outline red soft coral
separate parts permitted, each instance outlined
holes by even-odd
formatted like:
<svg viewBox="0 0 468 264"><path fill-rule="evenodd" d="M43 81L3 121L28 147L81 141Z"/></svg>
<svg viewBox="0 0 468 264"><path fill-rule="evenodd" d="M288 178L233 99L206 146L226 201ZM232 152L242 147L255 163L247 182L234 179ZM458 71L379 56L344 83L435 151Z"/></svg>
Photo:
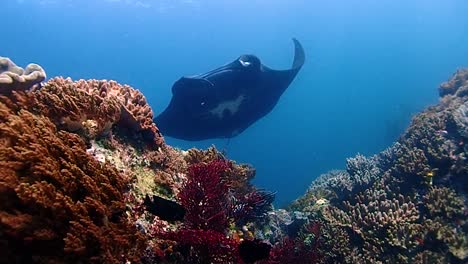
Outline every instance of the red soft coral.
<svg viewBox="0 0 468 264"><path fill-rule="evenodd" d="M227 202L228 188L222 178L222 173L230 167L230 163L223 160L216 160L206 164L202 163L195 164L189 167L187 181L178 196L181 203L187 211L184 224L187 229L193 229L212 230L220 232L224 232L228 226L227 207Z"/></svg>
<svg viewBox="0 0 468 264"><path fill-rule="evenodd" d="M237 263L238 256L237 252L238 242L235 240L227 237L228 223L228 188L224 180L223 174L231 166L230 162L223 160L215 160L208 163L198 163L189 167L188 171L187 180L178 195L179 201L186 210L184 221L182 228L174 232L161 232L155 235L167 240L176 242L174 247L176 254L169 254L167 259L174 259L179 262L184 263Z"/></svg>

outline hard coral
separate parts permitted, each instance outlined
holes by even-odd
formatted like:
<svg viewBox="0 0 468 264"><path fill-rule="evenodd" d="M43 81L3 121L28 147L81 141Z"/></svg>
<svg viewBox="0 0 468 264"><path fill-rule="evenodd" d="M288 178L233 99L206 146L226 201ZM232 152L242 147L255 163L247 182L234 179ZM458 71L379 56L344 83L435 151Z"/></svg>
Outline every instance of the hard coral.
<svg viewBox="0 0 468 264"><path fill-rule="evenodd" d="M296 201L290 208L309 213L309 219L319 219L323 224L324 241L318 251L324 252L325 263L465 263L468 258L468 226L466 206L468 172L466 134L466 105L468 98L468 70L464 69L457 72L450 81L442 85L440 104L430 107L414 117L410 126L395 145L370 159L359 156L348 160L347 171L333 171L317 179L311 186L305 195ZM326 195L330 202L320 207L314 206ZM349 195L339 195L347 191ZM367 177L370 175L378 175L378 177Z"/></svg>
<svg viewBox="0 0 468 264"><path fill-rule="evenodd" d="M38 85L46 78L46 74L42 67L36 64L29 64L24 70L8 58L4 57L0 57L0 94L8 95L13 91L21 91L28 90L34 86Z"/></svg>
<svg viewBox="0 0 468 264"><path fill-rule="evenodd" d="M114 81L98 80L78 80L76 84L77 89L85 91L89 94L97 94L104 98L115 98L120 103L121 109L121 115L119 121L122 124L129 127L131 131L141 133L144 140L153 140L157 147L163 143L163 138L153 121L153 113L143 94L139 91L127 85L121 85Z"/></svg>
<svg viewBox="0 0 468 264"><path fill-rule="evenodd" d="M77 89L76 84L69 79L57 78L53 78L46 83L40 90L30 93L16 93L11 97L22 107L46 116L50 118L60 129L64 129L70 132L74 132L83 135L86 139L91 139L108 134L113 126L120 118L120 106L118 102L115 98L104 98L94 94L89 94L81 89Z"/></svg>
<svg viewBox="0 0 468 264"><path fill-rule="evenodd" d="M454 74L453 75L450 80L441 84L439 88L439 95L442 97L446 95L456 95L458 96L467 95L468 89L468 69L464 68L466 69L460 69Z"/></svg>
<svg viewBox="0 0 468 264"><path fill-rule="evenodd" d="M467 138L468 140L468 102L463 103L459 108L454 111L453 116L455 122L457 126L458 131L462 137Z"/></svg>
<svg viewBox="0 0 468 264"><path fill-rule="evenodd" d="M121 85L113 81L81 80L74 82L68 78L57 77L50 80L39 90L31 93L16 93L11 97L20 106L38 114L42 114L52 119L60 128L79 133L88 139L94 139L98 137L108 135L114 126L118 132L125 130L155 148L163 144L164 140L152 120L153 114L143 95L138 91L126 85Z"/></svg>
<svg viewBox="0 0 468 264"><path fill-rule="evenodd" d="M0 262L35 262L39 263L50 262L87 263L91 262L108 263L124 262L128 260L138 262L143 244L139 233L131 223L126 221L123 195L126 185L126 178L106 163L102 164L87 154L85 142L77 135L64 131L57 130L55 125L45 117L36 115L24 109L14 108L15 104L3 96L0 103L0 167L2 174L0 185Z"/></svg>

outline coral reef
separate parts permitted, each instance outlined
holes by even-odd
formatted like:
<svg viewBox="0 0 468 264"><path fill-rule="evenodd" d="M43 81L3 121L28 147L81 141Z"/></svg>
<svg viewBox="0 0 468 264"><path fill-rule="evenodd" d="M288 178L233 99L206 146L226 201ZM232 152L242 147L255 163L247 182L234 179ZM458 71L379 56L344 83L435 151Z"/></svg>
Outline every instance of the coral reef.
<svg viewBox="0 0 468 264"><path fill-rule="evenodd" d="M37 116L26 110L8 107L12 102L4 103L9 100L3 97L0 106L0 166L2 172L0 183L0 247L1 251L0 262L4 263L29 262L90 262L111 263L137 260L144 242L134 225L125 218L125 205L123 195L128 179L107 163L101 163L87 154L85 142L77 135L64 131L57 130L55 125L48 119L42 116Z"/></svg>
<svg viewBox="0 0 468 264"><path fill-rule="evenodd" d="M311 220L322 222L322 242L316 250L323 255L323 263L465 263L468 259L468 231L467 210L468 174L466 137L467 131L468 69L461 69L447 82L441 85L439 91L441 96L440 103L427 109L414 117L408 129L392 147L370 158L359 155L354 158L348 159L346 171L340 170L332 171L321 176L313 182L306 193L291 204L288 208L290 212L303 212Z"/></svg>
<svg viewBox="0 0 468 264"><path fill-rule="evenodd" d="M105 80L73 80L57 77L42 84L46 73L38 66L28 66L24 71L6 58L0 58L0 217L0 263L298 263L465 263L468 259L467 209L468 175L467 155L468 115L468 70L461 69L439 88L440 102L415 116L407 130L394 145L376 155L368 157L359 154L346 160L346 170L334 170L322 175L311 184L306 193L285 209L273 209L274 193L256 188L251 182L256 172L250 165L230 161L213 146L205 150L192 149L185 151L168 146L153 121L153 113L142 93L132 87Z"/></svg>
<svg viewBox="0 0 468 264"><path fill-rule="evenodd" d="M13 91L24 90L28 90L34 87L38 87L39 83L46 79L46 74L42 67L36 64L30 64L24 69L18 66L12 61L8 58L4 57L0 57L0 94L9 94Z"/></svg>

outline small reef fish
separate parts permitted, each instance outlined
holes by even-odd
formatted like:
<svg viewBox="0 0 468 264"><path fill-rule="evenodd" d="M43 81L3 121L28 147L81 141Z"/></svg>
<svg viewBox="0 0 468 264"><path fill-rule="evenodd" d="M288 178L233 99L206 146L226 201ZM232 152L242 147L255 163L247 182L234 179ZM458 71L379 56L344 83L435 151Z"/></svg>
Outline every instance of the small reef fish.
<svg viewBox="0 0 468 264"><path fill-rule="evenodd" d="M151 198L147 195L144 200L144 204L148 212L159 217L160 219L168 221L179 221L183 220L186 212L185 208L179 204L175 202L155 195Z"/></svg>

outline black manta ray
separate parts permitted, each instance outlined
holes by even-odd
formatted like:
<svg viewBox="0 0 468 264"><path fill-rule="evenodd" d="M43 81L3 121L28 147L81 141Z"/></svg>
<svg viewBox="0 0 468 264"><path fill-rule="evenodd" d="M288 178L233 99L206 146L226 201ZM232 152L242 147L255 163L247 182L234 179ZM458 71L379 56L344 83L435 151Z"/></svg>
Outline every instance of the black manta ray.
<svg viewBox="0 0 468 264"><path fill-rule="evenodd" d="M274 70L267 67L254 55L242 55L234 61L226 65L203 74L181 78L175 82L172 88L173 96L168 106L154 121L164 135L176 138L193 141L214 138L230 138L236 136L258 120L268 114L274 107L283 93L293 80L305 62L305 54L303 48L297 39L293 39L295 47L295 53L292 68L288 70Z"/></svg>

